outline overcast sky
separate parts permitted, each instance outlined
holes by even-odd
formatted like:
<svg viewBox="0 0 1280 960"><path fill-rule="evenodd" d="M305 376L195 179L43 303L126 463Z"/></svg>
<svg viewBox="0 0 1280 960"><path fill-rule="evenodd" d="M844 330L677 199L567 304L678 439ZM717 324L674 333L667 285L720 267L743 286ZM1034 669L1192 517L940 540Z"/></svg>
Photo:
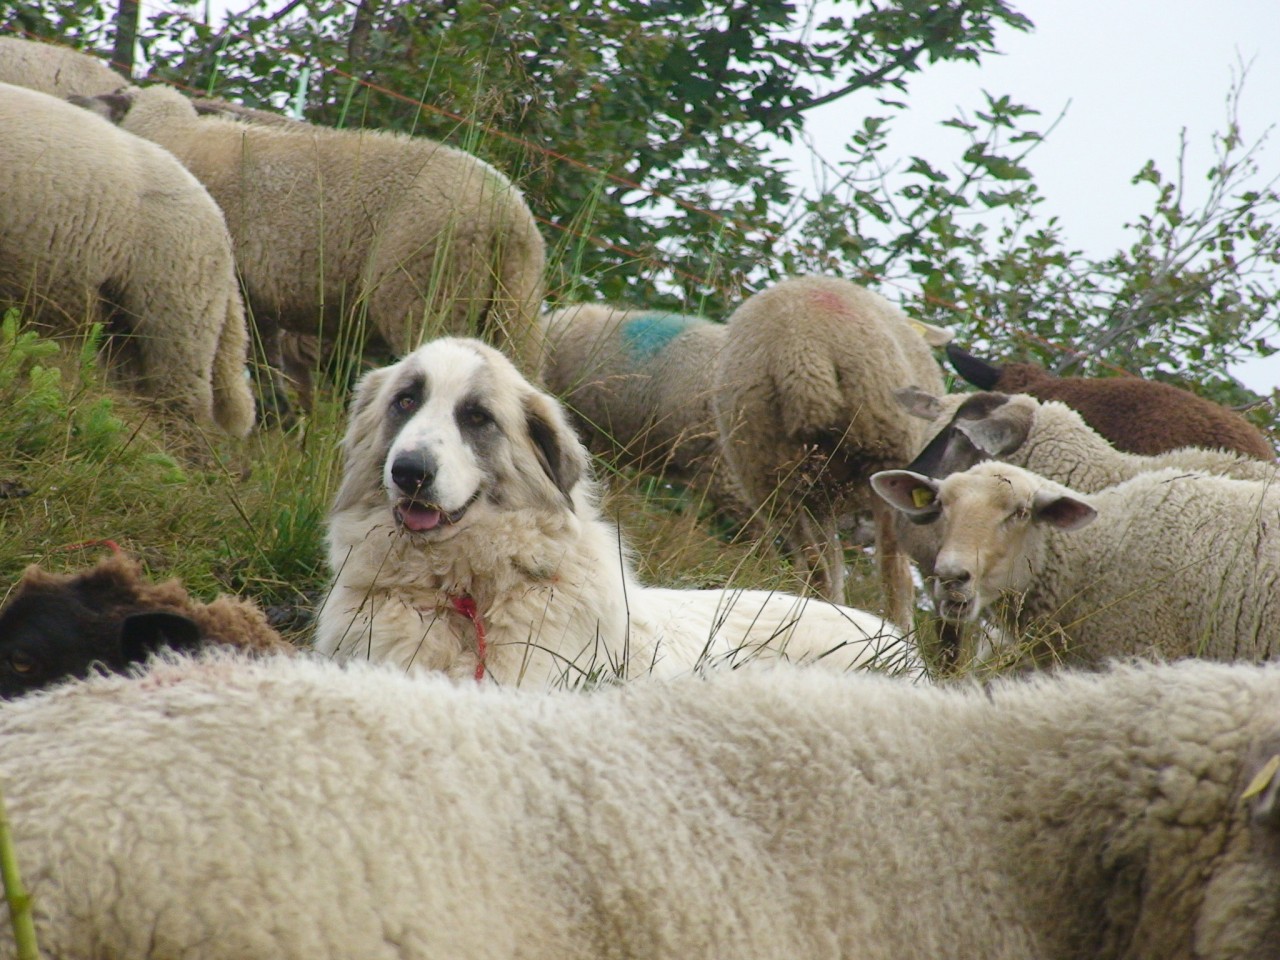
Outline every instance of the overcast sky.
<svg viewBox="0 0 1280 960"><path fill-rule="evenodd" d="M1060 218L1068 244L1105 257L1127 241L1123 225L1151 207L1153 188L1131 186L1131 177L1151 158L1167 177L1175 170L1180 130L1188 132L1188 184L1200 189L1212 160L1211 134L1225 129L1227 94L1242 62L1249 66L1238 118L1246 142L1258 139L1280 120L1280 2L1272 0L1013 0L1013 5L1036 24L1030 34L1007 29L996 37L1001 56L987 56L980 65L936 64L911 79L907 100L910 115L894 121L893 145L895 156L921 155L936 163L959 154L955 132L937 125L961 107L970 113L983 105L982 90L1040 109L1042 133L1063 108L1068 112L1050 136L1027 160L1047 203L1041 208ZM845 103L824 108L809 125L818 152L835 162L861 118ZM1236 372L1254 389L1268 392L1280 382L1279 355ZM1276 131L1261 157L1264 178L1280 176L1280 133ZM1280 334L1273 330L1268 340L1280 346Z"/></svg>

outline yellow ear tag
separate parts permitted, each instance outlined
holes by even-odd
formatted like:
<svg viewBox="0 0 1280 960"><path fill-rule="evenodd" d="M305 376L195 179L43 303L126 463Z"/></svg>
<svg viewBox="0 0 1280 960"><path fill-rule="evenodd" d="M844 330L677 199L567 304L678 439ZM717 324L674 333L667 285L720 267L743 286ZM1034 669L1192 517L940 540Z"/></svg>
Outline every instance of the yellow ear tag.
<svg viewBox="0 0 1280 960"><path fill-rule="evenodd" d="M935 496L934 492L926 487L920 486L912 489L911 494L912 502L916 508L923 508L934 502Z"/></svg>
<svg viewBox="0 0 1280 960"><path fill-rule="evenodd" d="M1274 755L1259 771L1241 795L1241 800L1247 800L1262 793L1270 784L1280 768L1280 755Z"/></svg>
<svg viewBox="0 0 1280 960"><path fill-rule="evenodd" d="M928 328L923 324L913 319L908 318L909 323L917 333L923 337L928 332Z"/></svg>

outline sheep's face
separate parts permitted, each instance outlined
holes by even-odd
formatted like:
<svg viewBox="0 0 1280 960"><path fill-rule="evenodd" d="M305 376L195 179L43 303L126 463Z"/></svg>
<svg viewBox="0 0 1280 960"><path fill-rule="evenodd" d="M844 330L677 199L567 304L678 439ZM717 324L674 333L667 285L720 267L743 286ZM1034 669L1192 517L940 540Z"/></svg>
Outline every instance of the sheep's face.
<svg viewBox="0 0 1280 960"><path fill-rule="evenodd" d="M68 679L84 678L98 671L120 672L164 648L195 650L200 644L198 627L189 619L173 611L111 606L95 590L95 570L78 578L28 577L12 602L0 614L0 698L11 699Z"/></svg>
<svg viewBox="0 0 1280 960"><path fill-rule="evenodd" d="M1092 506L1071 492L1036 475L1006 464L986 462L938 481L909 471L885 471L872 477L874 490L896 509L909 515L914 521L941 525L940 544L929 585L939 615L951 621L973 621L1004 592L1025 592L1042 565L1044 534L1050 528L1073 530L1091 521L1096 514Z"/></svg>

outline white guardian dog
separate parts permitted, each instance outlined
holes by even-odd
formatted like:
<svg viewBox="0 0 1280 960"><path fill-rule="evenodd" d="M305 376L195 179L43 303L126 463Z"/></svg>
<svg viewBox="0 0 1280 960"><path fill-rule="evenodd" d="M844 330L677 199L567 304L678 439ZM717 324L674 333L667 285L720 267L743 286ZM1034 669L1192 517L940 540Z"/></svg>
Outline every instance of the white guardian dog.
<svg viewBox="0 0 1280 960"><path fill-rule="evenodd" d="M427 343L398 362L366 374L356 389L343 446L345 471L329 520L328 543L333 582L318 616L316 648L332 658L389 661L401 667L536 688L685 673L705 667L788 659L840 670L875 665L919 675L919 660L897 630L873 614L817 600L764 591L660 589L639 585L616 527L602 518L586 452L556 400L528 383L502 354L476 340L447 338Z"/></svg>

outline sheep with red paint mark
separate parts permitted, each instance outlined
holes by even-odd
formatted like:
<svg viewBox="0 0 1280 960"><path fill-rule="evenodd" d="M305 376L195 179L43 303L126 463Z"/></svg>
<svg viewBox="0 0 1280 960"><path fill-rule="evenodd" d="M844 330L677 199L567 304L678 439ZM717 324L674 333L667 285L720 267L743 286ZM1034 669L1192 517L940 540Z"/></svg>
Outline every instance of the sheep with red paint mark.
<svg viewBox="0 0 1280 960"><path fill-rule="evenodd" d="M801 277L783 281L747 299L729 319L726 341L715 374L714 403L725 460L754 507L777 529L820 593L836 601L842 597L846 569L836 522L855 509L871 509L875 516L877 555L889 618L904 627L911 623L912 593L909 566L896 544L891 512L874 502L866 485L871 472L909 462L924 439L923 423L905 412L894 397L894 389L913 385L937 394L943 390L941 371L929 348L949 341L949 332L910 319L881 296L841 278Z"/></svg>

